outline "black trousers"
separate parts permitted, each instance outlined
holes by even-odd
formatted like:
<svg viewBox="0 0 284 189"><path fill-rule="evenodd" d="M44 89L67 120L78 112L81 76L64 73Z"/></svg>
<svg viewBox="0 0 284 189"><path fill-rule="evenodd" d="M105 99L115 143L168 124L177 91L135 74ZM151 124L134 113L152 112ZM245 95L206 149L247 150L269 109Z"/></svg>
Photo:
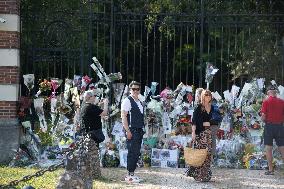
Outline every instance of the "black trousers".
<svg viewBox="0 0 284 189"><path fill-rule="evenodd" d="M127 147L128 151L127 160L127 168L128 172L134 172L136 168L137 164L140 154L141 146L144 133L145 132L141 129L130 128L130 130L132 134L132 137L129 141L127 138Z"/></svg>

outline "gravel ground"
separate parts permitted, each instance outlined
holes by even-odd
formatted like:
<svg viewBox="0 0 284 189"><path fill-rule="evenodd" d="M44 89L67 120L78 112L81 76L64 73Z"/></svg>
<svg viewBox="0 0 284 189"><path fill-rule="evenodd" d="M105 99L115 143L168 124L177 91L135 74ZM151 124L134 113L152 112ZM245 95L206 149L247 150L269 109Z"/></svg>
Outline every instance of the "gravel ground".
<svg viewBox="0 0 284 189"><path fill-rule="evenodd" d="M278 171L273 175L264 175L264 170L256 170L234 169L223 169L213 168L213 176L211 181L207 183L196 182L193 178L183 176L184 169L174 169L170 168L166 169L156 168L137 168L136 175L145 180L141 183L137 184L130 184L123 181L124 177L127 173L126 169L118 168L102 168L102 176L106 179L110 181L109 184L105 185L105 188L110 188L114 189L123 188L130 188L165 189L223 189L252 189L256 188L263 189L284 189L284 171Z"/></svg>

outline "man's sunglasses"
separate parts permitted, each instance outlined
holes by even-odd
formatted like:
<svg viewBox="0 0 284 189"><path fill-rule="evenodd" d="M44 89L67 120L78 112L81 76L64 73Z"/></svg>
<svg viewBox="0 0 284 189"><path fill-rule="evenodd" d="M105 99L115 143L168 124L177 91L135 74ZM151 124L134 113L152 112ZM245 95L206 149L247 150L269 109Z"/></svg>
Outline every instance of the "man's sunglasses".
<svg viewBox="0 0 284 189"><path fill-rule="evenodd" d="M130 88L134 91L140 91L140 88Z"/></svg>

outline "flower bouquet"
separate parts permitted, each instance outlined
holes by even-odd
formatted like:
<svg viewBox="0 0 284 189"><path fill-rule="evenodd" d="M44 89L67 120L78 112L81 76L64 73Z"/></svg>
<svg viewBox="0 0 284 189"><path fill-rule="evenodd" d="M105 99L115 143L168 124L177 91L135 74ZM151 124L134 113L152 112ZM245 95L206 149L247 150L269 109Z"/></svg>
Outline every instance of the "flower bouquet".
<svg viewBox="0 0 284 189"><path fill-rule="evenodd" d="M192 124L191 126L190 116L186 115L182 115L179 117L179 121L178 119L177 124L176 135L187 135L191 133L192 132L191 129Z"/></svg>
<svg viewBox="0 0 284 189"><path fill-rule="evenodd" d="M90 78L90 77L86 75L82 77L81 92L85 91L88 84L91 82L92 78Z"/></svg>
<svg viewBox="0 0 284 189"><path fill-rule="evenodd" d="M205 73L206 73L205 77L205 81L207 84L207 89L209 89L209 85L212 81L214 76L217 72L219 69L215 68L211 63L207 62L206 65L206 69Z"/></svg>
<svg viewBox="0 0 284 189"><path fill-rule="evenodd" d="M181 154L178 160L178 167L180 168L184 168L185 166L185 160L183 154Z"/></svg>
<svg viewBox="0 0 284 189"><path fill-rule="evenodd" d="M46 92L51 90L51 82L50 82L46 79L42 79L44 80L40 80L39 83L39 90L36 94L35 96L38 97L42 92Z"/></svg>
<svg viewBox="0 0 284 189"><path fill-rule="evenodd" d="M70 95L70 90L72 86L72 80L67 78L65 79L64 90L64 96L65 100L68 100Z"/></svg>
<svg viewBox="0 0 284 189"><path fill-rule="evenodd" d="M173 91L169 88L167 86L160 94L161 98L164 100L171 98L172 98Z"/></svg>
<svg viewBox="0 0 284 189"><path fill-rule="evenodd" d="M72 110L72 109L69 105L65 98L64 99L64 95L60 95L57 99L56 107L57 107L58 112L65 115L66 114L71 112ZM77 106L76 102L75 105Z"/></svg>
<svg viewBox="0 0 284 189"><path fill-rule="evenodd" d="M51 85L52 91L53 89L52 96L53 97L54 97L56 92L55 92L59 87L62 83L63 81L60 79L56 78L52 78L50 83Z"/></svg>
<svg viewBox="0 0 284 189"><path fill-rule="evenodd" d="M51 112L51 118L52 118L51 122L54 126L55 118L56 120L57 109L57 105L56 107L57 103L57 98L54 97L50 99L50 103L51 109L50 114Z"/></svg>
<svg viewBox="0 0 284 189"><path fill-rule="evenodd" d="M144 155L143 153L143 161L144 167L150 167L151 163L151 159L150 155L145 153Z"/></svg>
<svg viewBox="0 0 284 189"><path fill-rule="evenodd" d="M145 98L145 101L148 102L150 101L151 92L150 94L151 89L147 86L145 86L145 89L143 94ZM128 90L127 89L127 91L128 91Z"/></svg>
<svg viewBox="0 0 284 189"><path fill-rule="evenodd" d="M177 95L181 90L184 86L185 85L181 82L177 87L174 92L175 95Z"/></svg>
<svg viewBox="0 0 284 189"><path fill-rule="evenodd" d="M92 68L96 73L100 79L100 80L104 81L108 83L112 82L111 81L108 75L107 76L104 70L96 57L91 58L93 59L94 63L90 65Z"/></svg>
<svg viewBox="0 0 284 189"><path fill-rule="evenodd" d="M151 82L151 88L150 89L152 93L152 95L155 95L156 90L157 86L159 83L155 82Z"/></svg>
<svg viewBox="0 0 284 189"><path fill-rule="evenodd" d="M80 98L79 93L77 87L72 88L70 89L71 91L72 101L75 105L76 106L80 106Z"/></svg>
<svg viewBox="0 0 284 189"><path fill-rule="evenodd" d="M107 150L105 154L103 156L102 161L103 167L118 167L119 163L120 163L119 159L113 150Z"/></svg>

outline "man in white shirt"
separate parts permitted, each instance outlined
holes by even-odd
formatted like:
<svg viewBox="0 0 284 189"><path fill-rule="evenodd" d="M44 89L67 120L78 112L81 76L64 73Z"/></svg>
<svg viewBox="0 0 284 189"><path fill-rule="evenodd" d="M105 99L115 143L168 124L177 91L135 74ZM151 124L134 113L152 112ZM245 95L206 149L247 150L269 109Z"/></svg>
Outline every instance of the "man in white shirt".
<svg viewBox="0 0 284 189"><path fill-rule="evenodd" d="M128 174L125 178L125 181L130 182L141 182L140 178L134 175L134 173L140 154L141 145L144 133L143 128L144 130L144 116L143 111L144 113L142 102L138 98L141 88L141 83L133 81L129 84L130 90L130 96L124 99L121 106L121 111L122 123L127 135L127 147L128 151L127 160L127 166Z"/></svg>

